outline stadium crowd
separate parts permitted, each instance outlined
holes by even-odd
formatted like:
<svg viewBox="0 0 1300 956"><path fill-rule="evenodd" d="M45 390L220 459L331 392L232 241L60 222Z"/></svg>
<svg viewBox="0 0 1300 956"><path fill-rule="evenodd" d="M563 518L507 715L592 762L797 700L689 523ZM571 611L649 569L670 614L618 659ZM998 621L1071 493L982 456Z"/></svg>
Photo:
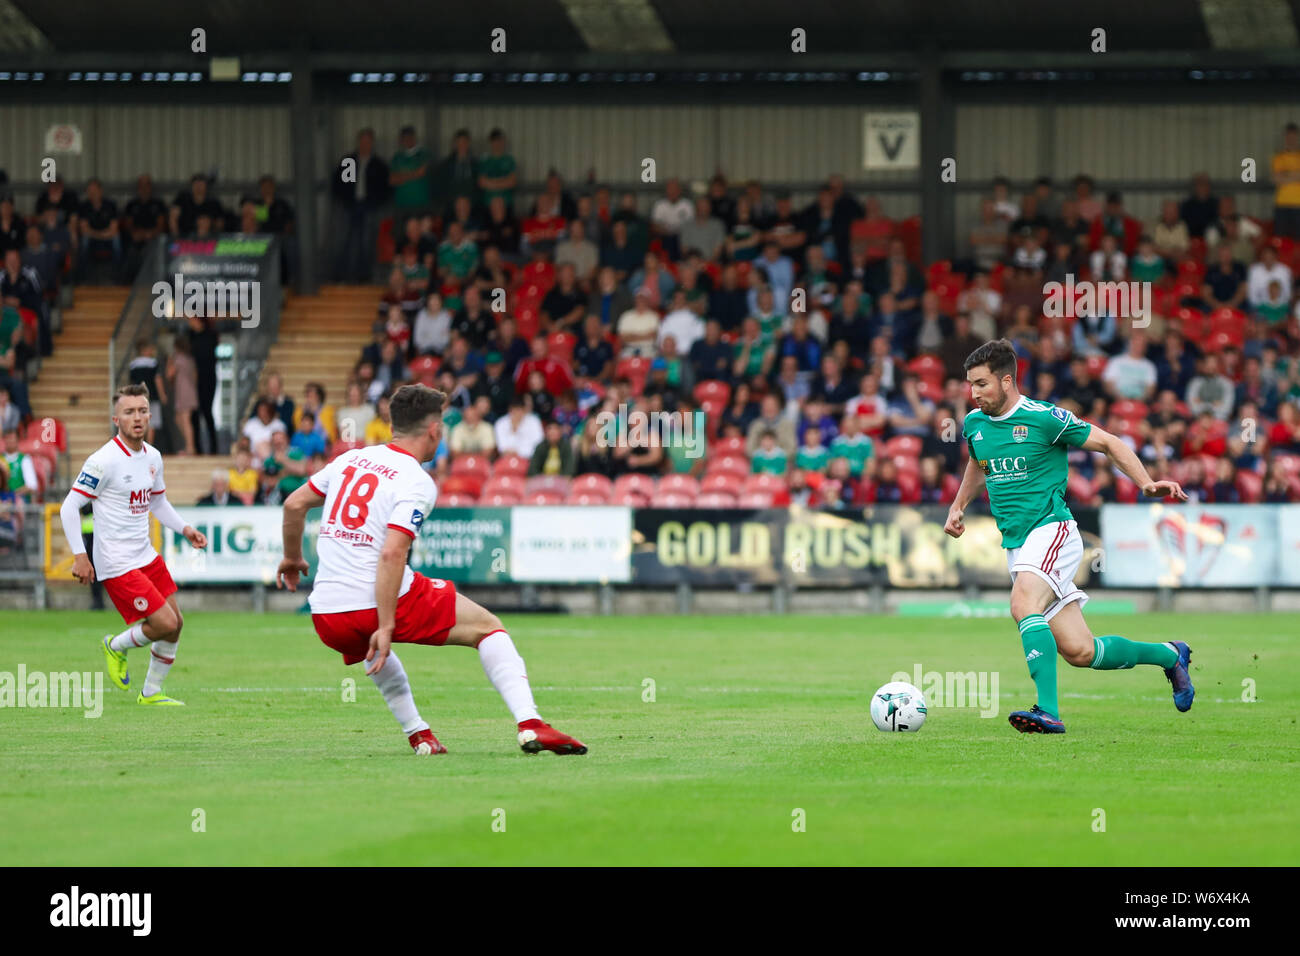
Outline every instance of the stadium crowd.
<svg viewBox="0 0 1300 956"><path fill-rule="evenodd" d="M788 192L715 178L688 188L671 178L649 205L596 184L576 190L551 170L540 193L524 202L508 137L493 129L480 155L463 129L440 160L406 127L390 163L375 156L372 131L357 136L357 181L336 186L341 218L335 278L364 282L379 264L388 272L367 343L347 382L314 383L293 399L273 373L234 450L234 461L214 473L210 503L278 501L340 449L386 438L386 398L404 381L425 381L450 395L445 439L435 464L443 505L560 502L719 506L797 503L828 507L950 501L967 454L959 435L968 403L962 361L986 339L1005 335L1020 354L1020 388L1126 437L1157 477L1178 477L1201 501L1300 501L1300 310L1292 280L1300 261L1300 132L1290 125L1272 165L1276 213L1270 222L1247 217L1201 173L1149 223L1127 213L1123 197L1082 174L1067 184L1040 177L1023 196L998 179L954 260L921 263L919 219L891 220L874 197L857 198L832 174L802 209ZM1045 315L1049 283L1150 282L1150 307L1134 315ZM624 407L705 422L708 453L693 457L692 442L605 441L598 415ZM1136 500L1138 490L1086 452L1073 450L1067 494L1076 505ZM188 196L147 218L151 230L213 228L198 176ZM71 201L48 195L36 213L77 224ZM243 216L254 226L260 207L293 221L272 194L246 204ZM86 251L108 240L74 224L68 231ZM13 210L0 204L0 229Z"/></svg>

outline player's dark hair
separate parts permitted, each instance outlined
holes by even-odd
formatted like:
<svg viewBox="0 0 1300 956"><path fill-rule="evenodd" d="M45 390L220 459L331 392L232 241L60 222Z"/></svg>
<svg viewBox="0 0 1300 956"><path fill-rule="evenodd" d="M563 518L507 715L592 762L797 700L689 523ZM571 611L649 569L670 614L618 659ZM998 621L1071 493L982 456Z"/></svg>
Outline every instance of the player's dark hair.
<svg viewBox="0 0 1300 956"><path fill-rule="evenodd" d="M447 404L447 394L441 391L421 384L402 385L390 399L389 407L392 431L399 434L410 434L421 430L426 427L430 417L440 415Z"/></svg>
<svg viewBox="0 0 1300 956"><path fill-rule="evenodd" d="M973 351L964 361L963 368L966 371L981 365L987 366L996 378L1000 379L1005 376L1010 376L1015 379L1018 366L1015 350L1009 340L1003 338L987 342Z"/></svg>
<svg viewBox="0 0 1300 956"><path fill-rule="evenodd" d="M124 397L150 397L148 386L143 383L135 383L121 386L115 393L113 397L113 406L116 407L118 401Z"/></svg>

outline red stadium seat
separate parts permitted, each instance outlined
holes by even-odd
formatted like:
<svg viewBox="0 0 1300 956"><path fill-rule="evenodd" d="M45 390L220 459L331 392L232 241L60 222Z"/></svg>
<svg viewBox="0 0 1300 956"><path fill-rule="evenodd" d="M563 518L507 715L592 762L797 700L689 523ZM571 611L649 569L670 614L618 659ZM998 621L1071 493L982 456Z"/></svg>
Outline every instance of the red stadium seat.
<svg viewBox="0 0 1300 956"><path fill-rule="evenodd" d="M442 360L436 356L418 356L408 364L413 378L422 381L434 378L439 370Z"/></svg>
<svg viewBox="0 0 1300 956"><path fill-rule="evenodd" d="M474 474L453 474L442 482L440 492L450 495L466 496L476 499L480 494L484 484L484 479Z"/></svg>
<svg viewBox="0 0 1300 956"><path fill-rule="evenodd" d="M594 490L586 491L571 491L563 503L571 505L604 505L609 503L610 495Z"/></svg>
<svg viewBox="0 0 1300 956"><path fill-rule="evenodd" d="M951 260L938 260L930 264L926 271L927 277L927 285L931 288L939 281L948 276L954 274Z"/></svg>
<svg viewBox="0 0 1300 956"><path fill-rule="evenodd" d="M774 506L774 495L764 491L743 492L736 500L736 506L742 508L769 508Z"/></svg>
<svg viewBox="0 0 1300 956"><path fill-rule="evenodd" d="M736 474L724 472L722 473L714 473L706 475L700 485L700 496L721 492L731 494L740 486Z"/></svg>
<svg viewBox="0 0 1300 956"><path fill-rule="evenodd" d="M57 464L57 450L54 445L31 439L24 439L19 441L18 446L19 451L29 455L36 459L47 460L52 466Z"/></svg>
<svg viewBox="0 0 1300 956"><path fill-rule="evenodd" d="M889 458L895 465L900 476L905 474L919 477L920 465L919 459L910 455L894 455Z"/></svg>
<svg viewBox="0 0 1300 956"><path fill-rule="evenodd" d="M30 421L23 437L41 442L48 445L52 443L58 452L66 452L68 448L67 428L63 421L52 417L45 417Z"/></svg>
<svg viewBox="0 0 1300 956"><path fill-rule="evenodd" d="M942 383L945 376L945 369L942 360L932 355L921 355L911 360L907 366L908 371L913 372L921 378Z"/></svg>
<svg viewBox="0 0 1300 956"><path fill-rule="evenodd" d="M1135 483L1123 476L1117 476L1115 480L1117 502L1127 504L1132 504L1137 502L1140 496L1140 491Z"/></svg>
<svg viewBox="0 0 1300 956"><path fill-rule="evenodd" d="M677 492L671 492L657 491L650 501L649 507L655 508L678 509L692 507L695 499L691 496Z"/></svg>
<svg viewBox="0 0 1300 956"><path fill-rule="evenodd" d="M1261 477L1253 471L1243 469L1237 472L1235 485L1241 497L1242 503L1256 503L1262 500L1263 494L1263 482Z"/></svg>
<svg viewBox="0 0 1300 956"><path fill-rule="evenodd" d="M923 443L921 437L909 435L898 435L888 440L884 446L884 453L890 457L903 456L914 458L919 458Z"/></svg>
<svg viewBox="0 0 1300 956"><path fill-rule="evenodd" d="M563 504L564 500L564 496L557 492L550 490L542 490L527 494L522 503L526 505L542 505L542 506Z"/></svg>
<svg viewBox="0 0 1300 956"><path fill-rule="evenodd" d="M487 458L476 454L462 454L452 458L451 463L450 474L454 476L463 475L472 475L479 478L481 483L488 478L490 471L490 466Z"/></svg>
<svg viewBox="0 0 1300 956"><path fill-rule="evenodd" d="M944 391L942 382L931 379L923 379L919 380L917 386L918 394L923 398L937 404L942 400ZM965 388L969 389L968 383Z"/></svg>
<svg viewBox="0 0 1300 956"><path fill-rule="evenodd" d="M709 456L736 455L746 455L746 442L744 437L738 437L724 438L720 439L709 447Z"/></svg>
<svg viewBox="0 0 1300 956"><path fill-rule="evenodd" d="M615 379L628 379L631 386L633 396L639 397L642 393L649 370L651 359L644 357L625 357L618 361L615 368Z"/></svg>
<svg viewBox="0 0 1300 956"><path fill-rule="evenodd" d="M1144 402L1128 399L1122 399L1113 403L1111 407L1111 413L1128 422L1140 421L1146 417L1149 411L1148 407Z"/></svg>
<svg viewBox="0 0 1300 956"><path fill-rule="evenodd" d="M394 221L392 217L388 217L379 222L376 246L377 263L386 264L393 262L396 252L396 241L393 233Z"/></svg>
<svg viewBox="0 0 1300 956"><path fill-rule="evenodd" d="M648 500L653 495L656 487L654 478L644 474L631 473L620 476L613 482L613 492L615 496L630 494L635 494Z"/></svg>
<svg viewBox="0 0 1300 956"><path fill-rule="evenodd" d="M733 508L737 506L737 501L734 495L719 491L701 494L695 501L694 506L698 508Z"/></svg>
<svg viewBox="0 0 1300 956"><path fill-rule="evenodd" d="M697 403L708 401L720 402L725 406L730 398L730 386L725 382L714 380L706 380L698 383L693 390L693 397Z"/></svg>
<svg viewBox="0 0 1300 956"><path fill-rule="evenodd" d="M479 506L488 507L509 507L521 504L522 500L521 496L501 491L496 492L484 493L477 502Z"/></svg>
<svg viewBox="0 0 1300 956"><path fill-rule="evenodd" d="M469 507L476 505L476 500L474 496L462 494L450 494L448 495L440 495L437 502L437 507Z"/></svg>
<svg viewBox="0 0 1300 956"><path fill-rule="evenodd" d="M327 454L328 460L332 460L342 454L353 449L365 447L364 441L346 441L340 440L333 443L329 448Z"/></svg>
<svg viewBox="0 0 1300 956"><path fill-rule="evenodd" d="M576 337L566 332L555 332L548 336L547 340L550 356L571 363L575 347L578 343Z"/></svg>
<svg viewBox="0 0 1300 956"><path fill-rule="evenodd" d="M656 489L657 493L671 493L684 495L692 499L699 494L700 488L699 483L693 476L678 473L666 475L661 478Z"/></svg>
<svg viewBox="0 0 1300 956"><path fill-rule="evenodd" d="M942 481L942 499L944 503L950 503L955 500L958 491L960 487L960 480L955 474L944 474Z"/></svg>
<svg viewBox="0 0 1300 956"><path fill-rule="evenodd" d="M492 472L493 477L508 475L526 477L529 461L521 456L513 454L507 454L499 457L493 465Z"/></svg>
<svg viewBox="0 0 1300 956"><path fill-rule="evenodd" d="M901 494L901 504L916 504L920 502L921 496L920 480L917 474L900 471L897 481Z"/></svg>
<svg viewBox="0 0 1300 956"><path fill-rule="evenodd" d="M525 492L525 482L523 476L506 474L494 474L482 487L480 494L483 498L493 494L504 494L511 495L517 498L521 498Z"/></svg>
<svg viewBox="0 0 1300 956"><path fill-rule="evenodd" d="M588 473L574 477L570 490L570 495L581 493L600 495L607 498L613 493L613 483L607 476L597 473Z"/></svg>
<svg viewBox="0 0 1300 956"><path fill-rule="evenodd" d="M773 474L764 473L749 476L741 487L741 494L760 492L775 496L786 489L786 482L784 478Z"/></svg>
<svg viewBox="0 0 1300 956"><path fill-rule="evenodd" d="M561 498L567 494L570 486L570 478L560 475L537 475L527 479L525 486L526 496L542 491L553 492Z"/></svg>
<svg viewBox="0 0 1300 956"><path fill-rule="evenodd" d="M1070 471L1067 481L1067 493L1072 504L1086 505L1092 501L1095 491L1093 484L1090 480L1076 472Z"/></svg>
<svg viewBox="0 0 1300 956"><path fill-rule="evenodd" d="M621 505L639 508L649 507L651 498L633 489L622 491L615 491L609 501L610 505Z"/></svg>
<svg viewBox="0 0 1300 956"><path fill-rule="evenodd" d="M709 459L706 466L707 474L724 474L729 473L742 479L750 474L750 466L747 458L739 455L728 454Z"/></svg>
<svg viewBox="0 0 1300 956"><path fill-rule="evenodd" d="M1198 286L1203 283L1207 269L1205 263L1192 258L1184 258L1178 264L1178 280L1183 281L1195 282Z"/></svg>
<svg viewBox="0 0 1300 956"><path fill-rule="evenodd" d="M1100 378L1104 372L1108 360L1105 355L1092 355L1087 358L1086 363L1091 376L1096 379Z"/></svg>
<svg viewBox="0 0 1300 956"><path fill-rule="evenodd" d="M1207 248L1207 244L1205 238L1195 237L1189 240L1187 255L1198 262L1204 263L1206 258Z"/></svg>

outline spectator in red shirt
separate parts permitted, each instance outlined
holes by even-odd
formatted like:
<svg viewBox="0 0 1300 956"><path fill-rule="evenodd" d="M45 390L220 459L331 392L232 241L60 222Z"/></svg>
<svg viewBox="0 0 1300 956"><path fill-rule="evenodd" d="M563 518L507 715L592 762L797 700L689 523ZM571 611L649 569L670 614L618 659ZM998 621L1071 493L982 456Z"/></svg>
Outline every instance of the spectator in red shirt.
<svg viewBox="0 0 1300 956"><path fill-rule="evenodd" d="M568 364L549 355L549 346L546 338L540 335L532 340L532 356L520 363L515 372L514 381L517 394L532 390L525 387L530 380L531 373L537 372L542 375L545 391L554 397L573 387L574 379Z"/></svg>
<svg viewBox="0 0 1300 956"><path fill-rule="evenodd" d="M555 198L545 193L538 197L536 213L523 221L521 231L523 248L530 254L538 251L553 252L556 244L565 233L566 221L558 212Z"/></svg>

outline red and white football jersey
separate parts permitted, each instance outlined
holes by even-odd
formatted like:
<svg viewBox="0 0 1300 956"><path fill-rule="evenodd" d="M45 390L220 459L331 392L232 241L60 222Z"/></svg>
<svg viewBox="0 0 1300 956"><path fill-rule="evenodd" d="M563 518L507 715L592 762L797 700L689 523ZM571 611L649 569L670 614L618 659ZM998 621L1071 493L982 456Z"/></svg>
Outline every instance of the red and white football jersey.
<svg viewBox="0 0 1300 956"><path fill-rule="evenodd" d="M162 456L157 449L145 442L140 452L134 452L116 436L86 459L72 489L93 502L94 529L93 562L98 580L106 580L146 566L159 557L150 540L150 509L153 496L165 491Z"/></svg>
<svg viewBox="0 0 1300 956"><path fill-rule="evenodd" d="M316 576L309 600L312 613L323 614L377 607L375 586L379 556L389 529L396 529L415 539L422 521L434 504L437 492L435 483L414 456L389 443L348 451L335 459L308 481L315 492L325 497L317 544L318 560ZM414 575L409 566L404 571L399 596L407 593Z"/></svg>

